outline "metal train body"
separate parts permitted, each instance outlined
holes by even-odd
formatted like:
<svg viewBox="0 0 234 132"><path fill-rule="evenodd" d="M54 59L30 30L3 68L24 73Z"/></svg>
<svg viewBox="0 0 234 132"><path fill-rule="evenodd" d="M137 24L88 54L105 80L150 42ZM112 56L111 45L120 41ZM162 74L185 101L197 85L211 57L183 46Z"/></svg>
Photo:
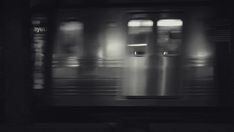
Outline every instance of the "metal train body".
<svg viewBox="0 0 234 132"><path fill-rule="evenodd" d="M159 7L114 7L110 8L106 7L100 8L60 8L49 14L40 12L32 14L32 47L34 58L34 84L33 89L34 95L38 100L44 100L39 103L44 103L54 106L150 106L182 107L199 106L218 106L223 105L223 101L228 90L228 88L222 86L228 85L229 74L228 59L230 52L230 23L228 19L217 19L214 9L206 6L196 7Z"/></svg>

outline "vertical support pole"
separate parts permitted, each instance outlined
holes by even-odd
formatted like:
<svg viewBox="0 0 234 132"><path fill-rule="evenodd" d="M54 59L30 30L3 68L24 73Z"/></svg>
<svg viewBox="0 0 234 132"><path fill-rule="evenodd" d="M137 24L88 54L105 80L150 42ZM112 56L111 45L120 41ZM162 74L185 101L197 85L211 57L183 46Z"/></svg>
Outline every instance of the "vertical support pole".
<svg viewBox="0 0 234 132"><path fill-rule="evenodd" d="M30 1L28 0L22 0L18 1L8 0L3 0L2 6L4 7L3 12L4 39L5 47L5 68L4 66L5 72L5 102L5 111L6 123L10 125L17 126L22 126L30 122L30 110L31 102L30 104L31 99L30 95L31 88L30 77L32 70L31 71L30 44L30 5L29 7Z"/></svg>

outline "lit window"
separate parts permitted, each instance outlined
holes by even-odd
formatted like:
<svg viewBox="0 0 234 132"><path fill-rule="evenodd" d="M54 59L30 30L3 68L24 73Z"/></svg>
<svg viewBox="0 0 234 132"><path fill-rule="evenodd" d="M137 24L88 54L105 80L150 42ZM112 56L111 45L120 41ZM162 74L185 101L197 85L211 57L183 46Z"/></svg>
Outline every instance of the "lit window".
<svg viewBox="0 0 234 132"><path fill-rule="evenodd" d="M56 37L56 41L54 53L55 58L53 58L54 64L55 67L59 66L59 67L63 66L68 67L79 67L79 65L80 65L78 61L81 56L82 56L83 50L83 33L84 25L82 22L76 21L62 21L64 22L60 22L59 29Z"/></svg>
<svg viewBox="0 0 234 132"><path fill-rule="evenodd" d="M144 43L140 44L128 44L129 47L134 47L147 46L147 44L142 44Z"/></svg>
<svg viewBox="0 0 234 132"><path fill-rule="evenodd" d="M159 51L163 52L161 54L165 56L177 56L179 53L179 51L182 39L182 33L183 21L180 19L161 19L157 21L157 44Z"/></svg>
<svg viewBox="0 0 234 132"><path fill-rule="evenodd" d="M158 21L157 24L158 27L170 27L179 26L183 26L183 21L180 19L162 19Z"/></svg>
<svg viewBox="0 0 234 132"><path fill-rule="evenodd" d="M64 23L60 26L60 30L67 31L72 31L83 30L83 24L79 22L74 22L76 21L72 22L68 22Z"/></svg>
<svg viewBox="0 0 234 132"><path fill-rule="evenodd" d="M144 19L140 20L139 19L137 20L130 20L128 23L128 42L127 47L128 45L129 55L131 56L138 57L142 57L146 55L147 51L147 47L150 42L151 38L150 36L152 35L153 31L153 25L154 25L152 20L148 20Z"/></svg>
<svg viewBox="0 0 234 132"><path fill-rule="evenodd" d="M153 25L153 21L151 20L130 20L128 23L128 27L152 27Z"/></svg>

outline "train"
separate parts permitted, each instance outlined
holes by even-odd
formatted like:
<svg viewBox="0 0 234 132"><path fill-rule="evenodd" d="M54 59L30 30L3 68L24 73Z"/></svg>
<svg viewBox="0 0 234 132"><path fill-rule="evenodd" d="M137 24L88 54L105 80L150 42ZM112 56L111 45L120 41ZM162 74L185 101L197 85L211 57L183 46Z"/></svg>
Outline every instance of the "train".
<svg viewBox="0 0 234 132"><path fill-rule="evenodd" d="M218 16L216 8L209 6L118 6L88 7L60 7L55 9L51 12L40 11L40 9L32 13L31 22L31 46L34 65L33 72L33 92L39 103L55 106L98 106L123 107L127 106L158 107L212 107L228 105L226 97L231 96L230 87L230 83L231 77L230 73L231 69L229 60L231 56L231 20L228 18L223 18L217 19Z"/></svg>

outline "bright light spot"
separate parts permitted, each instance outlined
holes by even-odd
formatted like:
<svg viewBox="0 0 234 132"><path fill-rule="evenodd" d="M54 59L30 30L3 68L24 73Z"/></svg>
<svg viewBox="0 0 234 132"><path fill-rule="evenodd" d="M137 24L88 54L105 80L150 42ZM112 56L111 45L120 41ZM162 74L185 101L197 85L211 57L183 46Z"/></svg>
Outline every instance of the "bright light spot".
<svg viewBox="0 0 234 132"><path fill-rule="evenodd" d="M69 57L68 57L66 61L66 66L69 67L76 67L80 66L79 63L78 58L73 56Z"/></svg>
<svg viewBox="0 0 234 132"><path fill-rule="evenodd" d="M172 26L182 26L183 25L183 21L179 19L163 19L161 20L160 20L157 22L157 26L160 27L165 26L163 27L167 26L165 27Z"/></svg>
<svg viewBox="0 0 234 132"><path fill-rule="evenodd" d="M197 26L193 27L192 32L189 38L189 44L190 42L188 49L188 55L193 58L200 58L198 59L208 58L212 56L214 51L213 50L212 42L208 39L205 30L204 32L205 27L204 29L203 25L195 25Z"/></svg>
<svg viewBox="0 0 234 132"><path fill-rule="evenodd" d="M205 66L205 64L195 64L196 67L201 67Z"/></svg>
<svg viewBox="0 0 234 132"><path fill-rule="evenodd" d="M67 65L67 67L79 67L79 65L77 64L70 64L72 65Z"/></svg>
<svg viewBox="0 0 234 132"><path fill-rule="evenodd" d="M102 52L104 52L103 55L108 58L113 58L111 59L116 58L114 59L118 58L121 58L123 55L123 47L124 47L120 40L121 40L121 39L118 34L114 34L110 33L108 37L106 42L107 42L105 47L105 51Z"/></svg>
<svg viewBox="0 0 234 132"><path fill-rule="evenodd" d="M194 62L194 66L199 67L201 67L206 66L207 60L203 58L202 59L200 58L195 60L194 60L193 64Z"/></svg>
<svg viewBox="0 0 234 132"><path fill-rule="evenodd" d="M130 20L128 23L128 27L152 27L153 25L153 21L151 20Z"/></svg>
<svg viewBox="0 0 234 132"><path fill-rule="evenodd" d="M143 46L147 46L147 44L128 44L129 47L136 47Z"/></svg>
<svg viewBox="0 0 234 132"><path fill-rule="evenodd" d="M137 55L137 53L138 52L134 51L134 55Z"/></svg>
<svg viewBox="0 0 234 132"><path fill-rule="evenodd" d="M104 50L100 49L98 50L98 54L97 54L99 58L103 58L104 56L103 55L103 51Z"/></svg>
<svg viewBox="0 0 234 132"><path fill-rule="evenodd" d="M169 53L165 51L164 50L163 55L167 55Z"/></svg>
<svg viewBox="0 0 234 132"><path fill-rule="evenodd" d="M67 31L71 31L82 30L83 28L83 24L79 22L67 22L65 23L64 23L60 26L60 30Z"/></svg>
<svg viewBox="0 0 234 132"><path fill-rule="evenodd" d="M208 51L202 50L198 51L197 52L195 55L197 58L205 58L209 56L210 56L210 52L207 50Z"/></svg>

